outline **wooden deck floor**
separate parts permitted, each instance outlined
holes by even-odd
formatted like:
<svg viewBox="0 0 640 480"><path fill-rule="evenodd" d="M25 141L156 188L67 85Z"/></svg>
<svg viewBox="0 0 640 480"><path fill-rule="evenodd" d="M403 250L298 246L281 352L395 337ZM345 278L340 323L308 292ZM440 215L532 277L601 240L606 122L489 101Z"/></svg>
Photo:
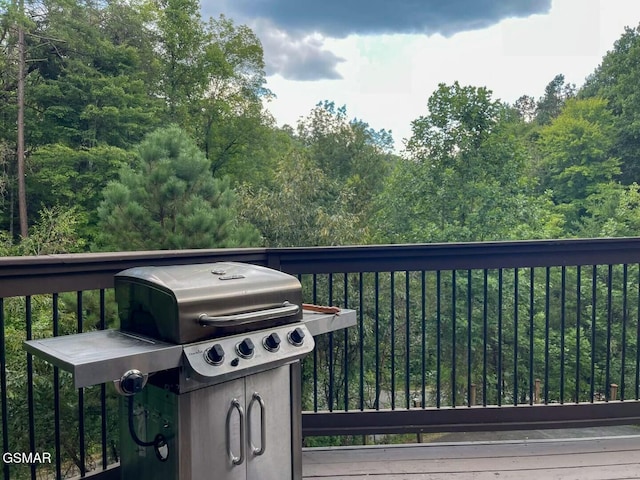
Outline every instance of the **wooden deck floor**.
<svg viewBox="0 0 640 480"><path fill-rule="evenodd" d="M386 446L346 447L305 449L303 453L303 475L305 480L457 480L465 479L482 480L605 480L640 479L640 434L616 437L512 441L438 443Z"/></svg>

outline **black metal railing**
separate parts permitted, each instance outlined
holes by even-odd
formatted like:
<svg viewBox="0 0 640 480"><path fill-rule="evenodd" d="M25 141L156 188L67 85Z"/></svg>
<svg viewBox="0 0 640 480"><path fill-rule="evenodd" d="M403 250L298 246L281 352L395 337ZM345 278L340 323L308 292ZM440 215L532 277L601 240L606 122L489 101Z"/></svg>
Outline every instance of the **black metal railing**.
<svg viewBox="0 0 640 480"><path fill-rule="evenodd" d="M300 277L307 301L357 309L357 327L318 338L315 353L303 362L303 435L352 435L463 430L513 429L638 422L640 383L640 238L455 244L273 249L254 249L71 255L0 259L0 391L2 426L2 452L53 452L51 465L3 463L3 478L65 478L102 471L101 479L118 473L108 466L117 461L117 400L109 384L74 391L68 375L22 352L23 339L72 333L90 329L115 327L115 307L112 296L113 274L128 267L235 260L270 266Z"/></svg>

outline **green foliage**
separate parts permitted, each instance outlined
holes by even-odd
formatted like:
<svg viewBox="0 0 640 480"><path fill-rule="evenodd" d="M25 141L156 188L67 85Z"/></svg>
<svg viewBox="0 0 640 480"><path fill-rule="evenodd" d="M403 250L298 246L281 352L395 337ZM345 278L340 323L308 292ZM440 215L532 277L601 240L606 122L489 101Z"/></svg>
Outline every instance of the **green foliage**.
<svg viewBox="0 0 640 480"><path fill-rule="evenodd" d="M28 405L26 401L28 384L26 357L23 346L26 335L27 301L23 298L4 299L5 329L5 355L7 360L8 424L10 447L13 451L31 452L28 427L29 421ZM60 371L58 377L61 467L64 479L79 475L80 461L78 450L79 424L77 403L78 392L73 386L73 380L70 374ZM33 374L34 421L36 430L34 451L47 452L56 451L53 387L54 370L52 365L35 357L32 362ZM57 328L59 335L75 334L77 326L78 300L76 294L60 294L55 299L50 295L35 295L29 298L32 339L50 337L54 329L52 312L57 311ZM85 465L92 467L94 463L93 459L101 457L101 417L100 386L84 389L84 429L87 460ZM98 322L98 296L96 291L83 295L83 307L84 331L94 329ZM118 439L118 416L109 414L107 418L107 442L112 443ZM30 479L29 465L12 467L12 479ZM107 406L109 413L117 410L117 396L112 386L107 388ZM54 465L41 464L38 470L40 475L54 475ZM106 294L106 303L111 306L115 304L113 294ZM117 318L113 308L107 308L106 318ZM116 461L110 448L108 454L110 462Z"/></svg>
<svg viewBox="0 0 640 480"><path fill-rule="evenodd" d="M263 52L260 41L251 29L243 25L237 26L228 18L221 16L208 22L207 28L210 38L205 50L205 59L208 87L207 92L200 101L199 115L192 117L199 122L195 127L206 155L212 162L213 173L232 173L245 180L252 180L252 176L263 178L265 169L271 167L273 156L269 150L270 137L275 134L272 117L264 108L262 100L271 98L271 93L264 87L265 79Z"/></svg>
<svg viewBox="0 0 640 480"><path fill-rule="evenodd" d="M205 248L256 245L258 238L255 229L237 221L234 194L227 179L214 178L210 172L210 163L184 131L175 126L157 130L148 136L138 149L139 159L132 167L126 166L119 172L119 179L110 183L104 190L104 198L98 210L100 232L95 243L102 249L125 250Z"/></svg>
<svg viewBox="0 0 640 480"><path fill-rule="evenodd" d="M325 101L318 104L307 117L300 120L296 133L283 130L274 138L280 148L275 166L269 176L260 183L245 182L240 188L242 200L242 215L259 229L268 245L275 246L330 245L367 243L369 236L369 227L373 204L372 199L381 186L393 160L391 134L383 130L378 132L359 120L347 120L346 107L336 108L332 102Z"/></svg>
<svg viewBox="0 0 640 480"><path fill-rule="evenodd" d="M134 158L133 154L116 147L102 146L84 149L75 149L59 144L42 146L30 156L27 165L28 175L26 179L30 209L35 210L39 206L59 205L75 211L83 222L78 233L90 242L95 234L97 222L97 208L102 198L102 191L108 182L115 179L120 168L131 163Z"/></svg>
<svg viewBox="0 0 640 480"><path fill-rule="evenodd" d="M515 135L520 122L509 107L491 99L491 92L484 88L462 87L457 82L450 86L442 84L428 100L429 114L412 122L413 134L406 146L408 160L398 163L379 198L378 232L384 241L407 242L460 241L541 237L557 234L563 220L548 210L548 198L532 196L532 182L526 177L524 144Z"/></svg>
<svg viewBox="0 0 640 480"><path fill-rule="evenodd" d="M139 142L144 134L157 123L159 103L150 95L146 84L148 72L144 67L149 52L141 49L137 36L145 30L141 22L132 14L126 16L130 29L114 31L114 23L123 21L122 6L116 3L103 10L96 6L60 0L57 4L48 5L46 22L38 23L36 35L48 39L34 45L30 50L32 57L32 82L28 87L29 99L34 108L30 109L28 119L28 144L33 145L63 143L71 147L91 147L102 144L127 147ZM131 4L132 11L138 6Z"/></svg>
<svg viewBox="0 0 640 480"><path fill-rule="evenodd" d="M585 203L587 215L582 224L581 235L585 237L632 237L640 235L640 187L636 183L626 186L614 183L601 185L598 191L590 196Z"/></svg>
<svg viewBox="0 0 640 480"><path fill-rule="evenodd" d="M274 173L272 184L259 187L243 186L240 190L242 217L258 228L267 246L298 246L337 245L355 243L360 243L365 234L364 230L357 227L361 222L358 214L351 212L349 205L352 193L345 189L336 197L331 193L338 190L337 182L313 164L303 151L293 148L278 164Z"/></svg>
<svg viewBox="0 0 640 480"><path fill-rule="evenodd" d="M83 250L86 240L79 235L81 217L75 208L56 206L51 208L43 207L38 213L38 219L30 228L28 238L22 238L17 244L12 237L5 231L0 231L0 256L12 256L43 255L78 252Z"/></svg>
<svg viewBox="0 0 640 480"><path fill-rule="evenodd" d="M613 117L607 109L605 100L594 98L582 100L569 100L561 114L548 125L540 130L539 149L542 158L539 167L539 174L541 181L541 189L552 189L554 201L562 207L569 223L576 224L585 213L585 200L599 188L600 184L611 182L620 172L618 159L610 157L610 153L613 142Z"/></svg>
<svg viewBox="0 0 640 480"><path fill-rule="evenodd" d="M367 225L372 214L373 198L382 188L383 183L396 158L392 155L393 143L391 132L384 130L376 131L363 121L355 119L348 121L346 106L337 108L333 102L325 101L317 104L307 117L300 120L297 126L297 139L305 148L313 165L330 178L335 180L333 190L324 185L328 196L335 198L349 196L349 202L344 205L352 215L359 216Z"/></svg>
<svg viewBox="0 0 640 480"><path fill-rule="evenodd" d="M554 78L545 88L545 94L537 101L535 111L535 119L537 124L544 125L549 123L561 113L567 100L575 97L575 85L565 83L565 78L563 74L557 74Z"/></svg>
<svg viewBox="0 0 640 480"><path fill-rule="evenodd" d="M624 185L640 181L640 167L637 160L640 155L640 148L637 140L640 135L640 95L636 86L640 83L640 26L634 28L626 27L624 33L614 44L614 48L605 55L601 63L592 75L588 78L580 92L580 96L585 98L598 97L605 99L615 120L615 127L614 144L608 155L620 159L622 174L620 178Z"/></svg>
<svg viewBox="0 0 640 480"><path fill-rule="evenodd" d="M162 95L166 98L168 105L168 120L178 123L197 139L198 143L212 163L213 173L239 171L248 166L250 171L260 169L260 165L251 165L246 159L254 157L256 161L264 157L260 142L256 140L267 135L264 127L270 125L270 117L264 110L261 99L271 94L264 87L265 79L263 53L261 43L252 30L245 26L236 26L233 21L223 16L205 23L200 17L198 0L167 0L158 4L155 23L159 36L159 67L162 79L160 83Z"/></svg>

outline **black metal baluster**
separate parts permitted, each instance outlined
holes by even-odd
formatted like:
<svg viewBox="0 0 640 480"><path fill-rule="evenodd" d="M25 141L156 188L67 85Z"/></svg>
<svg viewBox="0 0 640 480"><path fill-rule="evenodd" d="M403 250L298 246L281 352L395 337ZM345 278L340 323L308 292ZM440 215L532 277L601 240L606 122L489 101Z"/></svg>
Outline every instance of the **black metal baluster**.
<svg viewBox="0 0 640 480"><path fill-rule="evenodd" d="M411 337L410 328L410 275L408 270L405 273L405 400L406 408L410 409L410 341Z"/></svg>
<svg viewBox="0 0 640 480"><path fill-rule="evenodd" d="M514 339L513 352L514 356L513 361L513 404L518 405L518 326L519 290L519 281L518 268L514 268Z"/></svg>
<svg viewBox="0 0 640 480"><path fill-rule="evenodd" d="M472 271L468 269L467 274L467 406L472 406L472 365L472 291Z"/></svg>
<svg viewBox="0 0 640 480"><path fill-rule="evenodd" d="M438 269L436 273L436 349L436 407L440 409L441 403L441 273Z"/></svg>
<svg viewBox="0 0 640 480"><path fill-rule="evenodd" d="M559 391L560 399L560 404L564 404L565 370L565 337L566 315L566 266L561 266L561 295L560 328L560 387Z"/></svg>
<svg viewBox="0 0 640 480"><path fill-rule="evenodd" d="M580 403L580 373L581 351L581 270L582 270L580 265L578 265L576 275L576 316L577 314L576 323L576 364L575 387L575 402Z"/></svg>
<svg viewBox="0 0 640 480"><path fill-rule="evenodd" d="M364 373L365 369L364 364L364 284L363 273L359 272L359 310L358 314L359 318L359 326L358 330L359 340L359 352L360 372L359 385L360 405L359 403L360 410L364 410Z"/></svg>
<svg viewBox="0 0 640 480"><path fill-rule="evenodd" d="M611 380L610 376L611 352L611 336L612 332L611 330L613 318L612 317L612 289L613 265L609 263L608 268L607 291L607 322L606 345L605 381L606 400L609 401L611 395L610 388Z"/></svg>
<svg viewBox="0 0 640 480"><path fill-rule="evenodd" d="M2 448L3 454L9 452L8 410L7 378L6 373L6 346L5 327L4 304L4 298L0 298L0 397L2 424ZM3 462L3 472L4 480L10 480L10 470L9 463Z"/></svg>
<svg viewBox="0 0 640 480"><path fill-rule="evenodd" d="M421 404L424 409L426 406L426 273L423 269L421 272L421 346L422 350L421 369Z"/></svg>
<svg viewBox="0 0 640 480"><path fill-rule="evenodd" d="M623 264L623 301L622 324L622 341L621 364L621 375L619 391L620 393L620 400L625 401L625 393L626 379L625 381L626 365L627 323L627 295L628 273L628 264Z"/></svg>
<svg viewBox="0 0 640 480"><path fill-rule="evenodd" d="M100 389L101 426L101 438L102 468L106 469L108 465L107 442L107 416L106 393L106 384L101 384ZM99 326L100 330L104 330L106 326L105 297L105 290L101 289L99 292Z"/></svg>
<svg viewBox="0 0 640 480"><path fill-rule="evenodd" d="M2 454L9 453L9 413L7 409L8 398L7 389L7 361L5 345L6 345L4 317L4 298L0 298L0 395L1 393L0 402L2 406ZM2 461L2 468L4 476L4 480L9 480L10 477L9 464Z"/></svg>
<svg viewBox="0 0 640 480"><path fill-rule="evenodd" d="M62 480L61 450L61 433L60 422L61 418L60 405L60 393L59 370L58 366L53 368L53 386L54 408L54 428L55 450L55 458L56 480ZM54 293L52 297L53 319L53 336L55 337L59 336L59 298L57 293Z"/></svg>
<svg viewBox="0 0 640 480"><path fill-rule="evenodd" d="M345 411L349 411L349 350L348 352L349 344L349 329L344 329L343 333L344 351L344 399ZM344 272L343 285L344 293L343 304L343 308L349 308L348 287L349 289L348 274Z"/></svg>
<svg viewBox="0 0 640 480"><path fill-rule="evenodd" d="M482 377L483 387L483 406L487 406L488 400L487 389L488 349L488 270L484 268L483 275L484 273L483 292L483 373Z"/></svg>
<svg viewBox="0 0 640 480"><path fill-rule="evenodd" d="M318 348L313 348L313 404L314 412L318 412ZM317 293L317 274L312 274L312 304L318 304Z"/></svg>
<svg viewBox="0 0 640 480"><path fill-rule="evenodd" d="M79 441L79 450L80 476L82 477L86 475L86 462L85 439L84 405L84 388L78 388L78 419ZM77 332L82 334L83 328L83 302L82 291L77 291Z"/></svg>
<svg viewBox="0 0 640 480"><path fill-rule="evenodd" d="M545 349L544 394L544 402L546 405L549 401L549 346L550 338L549 340L550 332L550 267L546 267L545 303Z"/></svg>
<svg viewBox="0 0 640 480"><path fill-rule="evenodd" d="M636 326L636 352L635 375L636 375L635 382L635 399L638 400L640 399L640 264L638 264L638 273L637 284L638 288L637 293L637 302L636 309L637 307Z"/></svg>
<svg viewBox="0 0 640 480"><path fill-rule="evenodd" d="M534 354L534 321L535 299L535 292L534 288L535 276L535 270L532 266L530 270L529 305L529 401L530 405L534 405L534 387L535 377Z"/></svg>
<svg viewBox="0 0 640 480"><path fill-rule="evenodd" d="M597 313L596 309L597 295L597 267L595 264L592 269L592 299L591 322L591 368L590 377L591 381L590 390L590 402L595 402L595 381L596 349L596 323Z"/></svg>
<svg viewBox="0 0 640 480"><path fill-rule="evenodd" d="M328 363L329 373L329 391L328 408L330 412L333 411L335 378L334 351L334 333L329 331L328 335L329 341ZM328 277L328 305L333 305L333 273L330 273Z"/></svg>
<svg viewBox="0 0 640 480"><path fill-rule="evenodd" d="M452 311L451 315L452 325L452 345L451 350L452 354L451 361L451 406L455 408L456 406L456 392L457 388L456 381L457 383L456 372L457 359L456 357L457 353L456 342L457 344L456 331L456 290L457 292L456 283L456 271L452 270Z"/></svg>
<svg viewBox="0 0 640 480"><path fill-rule="evenodd" d="M35 452L35 415L33 383L33 358L31 354L27 353L26 361L27 367L27 398L28 418L29 444L30 452ZM25 303L26 340L32 340L32 300L31 296L25 296ZM30 473L32 480L36 480L36 463L30 463Z"/></svg>
<svg viewBox="0 0 640 480"><path fill-rule="evenodd" d="M395 345L396 341L395 334L395 272L391 271L390 274L390 330L391 338L390 342L391 352L391 393L391 409L395 410L395 398L396 394L395 375L396 368L395 367Z"/></svg>
<svg viewBox="0 0 640 480"><path fill-rule="evenodd" d="M379 272L375 272L374 279L375 301L375 308L374 312L375 316L375 357L376 387L375 405L376 411L380 409L379 401L381 392L380 377L380 345L379 338L380 334L379 315Z"/></svg>
<svg viewBox="0 0 640 480"><path fill-rule="evenodd" d="M501 267L498 271L498 336L497 341L498 345L497 368L497 405L502 406L502 350L503 334L502 330L503 318L503 270Z"/></svg>

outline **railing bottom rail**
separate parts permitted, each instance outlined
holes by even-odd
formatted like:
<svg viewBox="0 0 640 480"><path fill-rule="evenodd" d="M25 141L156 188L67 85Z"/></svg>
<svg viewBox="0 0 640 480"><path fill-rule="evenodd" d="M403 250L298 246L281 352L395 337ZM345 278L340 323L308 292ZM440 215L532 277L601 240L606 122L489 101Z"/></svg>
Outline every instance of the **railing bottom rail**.
<svg viewBox="0 0 640 480"><path fill-rule="evenodd" d="M611 401L598 403L470 407L410 409L406 410L373 410L341 412L303 412L303 436L358 435L479 431L527 430L589 427L640 424L640 401Z"/></svg>
<svg viewBox="0 0 640 480"><path fill-rule="evenodd" d="M119 463L115 463L110 465L104 470L92 472L88 472L87 475L80 477L81 476L75 477L69 480L121 480L121 471Z"/></svg>

